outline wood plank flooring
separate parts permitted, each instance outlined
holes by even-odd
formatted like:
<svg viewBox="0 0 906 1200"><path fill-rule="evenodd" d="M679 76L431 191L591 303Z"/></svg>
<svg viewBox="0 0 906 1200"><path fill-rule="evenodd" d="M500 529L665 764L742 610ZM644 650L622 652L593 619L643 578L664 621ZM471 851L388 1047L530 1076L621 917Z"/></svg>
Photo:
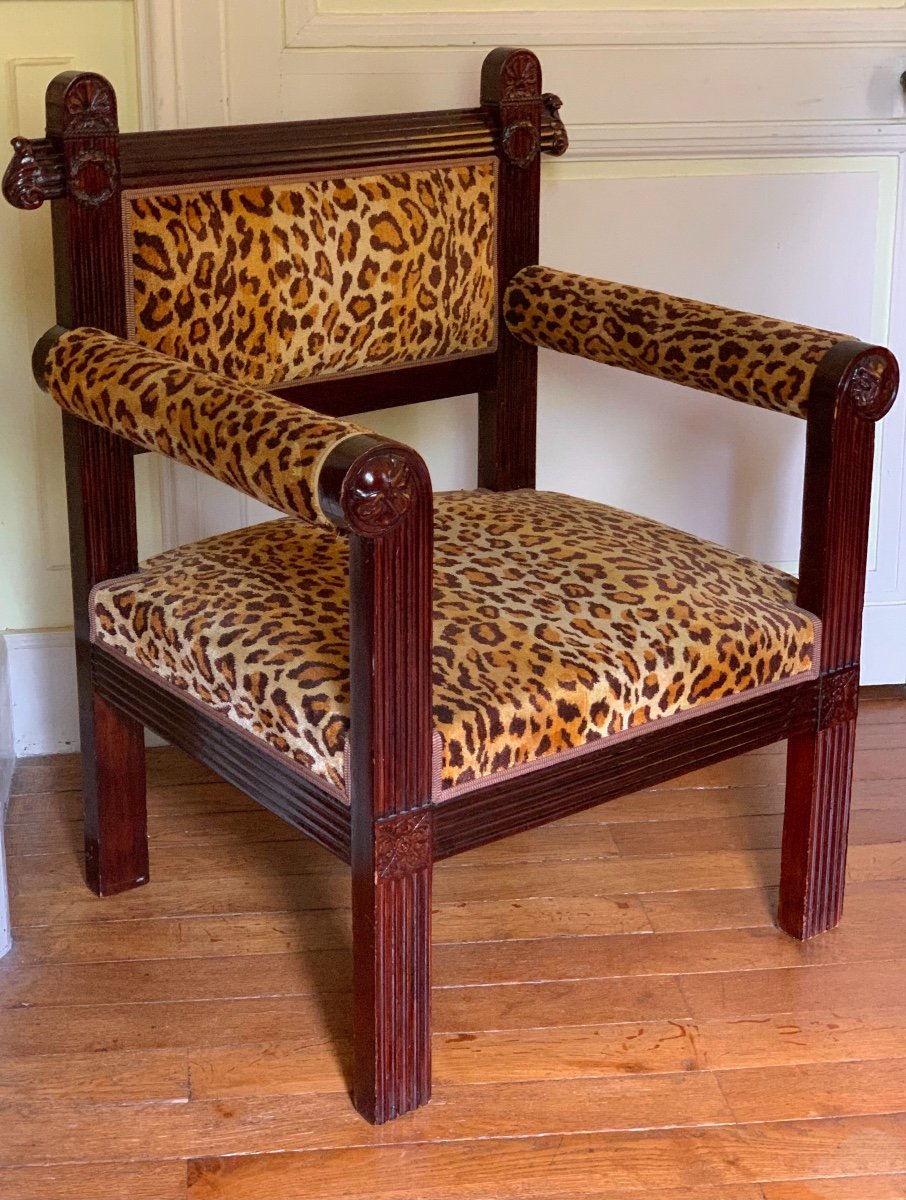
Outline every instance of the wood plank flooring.
<svg viewBox="0 0 906 1200"><path fill-rule="evenodd" d="M773 927L782 808L783 746L776 746L448 861L435 868L435 1095L431 1106L377 1130L365 1125L349 1104L349 878L342 865L175 750L150 751L152 884L101 902L81 882L78 759L26 760L18 769L7 831L16 944L0 965L0 1196L5 1200L316 1200L642 1200L906 1200L906 701L892 697L864 702L858 741L847 907L842 928L801 946Z"/></svg>

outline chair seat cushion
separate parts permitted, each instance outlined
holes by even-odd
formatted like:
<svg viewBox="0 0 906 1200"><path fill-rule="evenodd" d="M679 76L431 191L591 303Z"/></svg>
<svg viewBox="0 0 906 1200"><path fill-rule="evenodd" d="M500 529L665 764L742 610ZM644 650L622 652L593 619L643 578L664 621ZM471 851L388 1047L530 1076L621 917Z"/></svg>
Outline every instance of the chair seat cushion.
<svg viewBox="0 0 906 1200"><path fill-rule="evenodd" d="M783 685L816 671L818 620L795 605L796 580L787 574L656 522L591 502L551 493L473 491L436 495L433 702L439 746L440 793L507 769L541 763L552 754L578 751L600 738L629 736L653 720L676 719L703 705L729 701L755 688ZM347 545L345 536L292 519L281 519L214 537L150 559L138 575L101 584L92 594L93 638L343 790L349 711Z"/></svg>

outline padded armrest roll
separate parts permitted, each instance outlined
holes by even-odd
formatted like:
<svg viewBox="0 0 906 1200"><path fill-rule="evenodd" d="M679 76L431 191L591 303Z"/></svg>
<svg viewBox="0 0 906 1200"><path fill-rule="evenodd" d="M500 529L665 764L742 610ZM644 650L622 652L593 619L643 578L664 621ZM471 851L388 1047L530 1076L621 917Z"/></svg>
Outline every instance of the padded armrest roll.
<svg viewBox="0 0 906 1200"><path fill-rule="evenodd" d="M62 333L53 343L45 362L46 388L64 410L107 429L145 449L156 451L208 474L285 513L316 523L332 524L321 508L318 495L318 476L324 460L343 441L368 431L351 423L323 416L269 393L188 365L93 328L79 328Z"/></svg>
<svg viewBox="0 0 906 1200"><path fill-rule="evenodd" d="M511 280L504 299L504 320L511 333L526 342L602 362L780 412L805 418L811 382L819 363L836 343L856 341L843 335L638 288L607 282L539 266L526 267Z"/></svg>

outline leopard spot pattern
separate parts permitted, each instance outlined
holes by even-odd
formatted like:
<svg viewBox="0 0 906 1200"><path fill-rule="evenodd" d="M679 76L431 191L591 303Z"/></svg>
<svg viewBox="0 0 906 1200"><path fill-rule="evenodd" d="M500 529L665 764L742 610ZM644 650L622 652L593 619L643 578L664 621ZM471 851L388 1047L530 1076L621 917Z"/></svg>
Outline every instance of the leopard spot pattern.
<svg viewBox="0 0 906 1200"><path fill-rule="evenodd" d="M124 198L128 267L131 273L130 336L143 345L205 369L266 386L297 379L364 370L488 350L496 340L495 223L496 177L495 159L349 176L186 187L166 194L128 193Z"/></svg>
<svg viewBox="0 0 906 1200"><path fill-rule="evenodd" d="M63 333L53 346L46 367L47 388L65 411L104 427L146 449L159 452L202 471L281 511L311 521L330 522L319 507L318 482L320 467L333 448L351 436L367 432L357 425L318 414L269 393L193 367L87 326Z"/></svg>
<svg viewBox="0 0 906 1200"><path fill-rule="evenodd" d="M442 745L442 788L463 784L769 684L788 682L816 667L817 619L795 605L796 580L780 571L641 517L587 501L550 493L477 491L436 495L434 589L433 710ZM93 596L94 640L160 676L328 780L342 787L349 714L347 544L344 536L289 519L236 531L159 556L138 576L102 584Z"/></svg>
<svg viewBox="0 0 906 1200"><path fill-rule="evenodd" d="M504 321L509 331L523 341L649 375L779 412L805 417L811 380L821 360L837 342L848 340L842 335L642 289L535 266L522 269L509 284L504 299Z"/></svg>

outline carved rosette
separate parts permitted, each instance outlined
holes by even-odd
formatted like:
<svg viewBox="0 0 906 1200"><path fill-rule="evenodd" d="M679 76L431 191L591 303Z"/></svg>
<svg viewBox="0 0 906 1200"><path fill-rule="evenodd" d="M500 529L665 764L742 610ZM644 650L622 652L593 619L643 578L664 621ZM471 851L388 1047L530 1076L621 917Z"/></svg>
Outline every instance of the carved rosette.
<svg viewBox="0 0 906 1200"><path fill-rule="evenodd" d="M45 140L35 141L16 136L12 140L13 156L4 173L2 186L3 196L12 206L25 210L37 210L45 201L60 198L65 192L63 159Z"/></svg>
<svg viewBox="0 0 906 1200"><path fill-rule="evenodd" d="M539 132L532 121L523 120L511 123L505 127L501 136L502 151L507 160L517 167L528 167L540 153L541 141Z"/></svg>
<svg viewBox="0 0 906 1200"><path fill-rule="evenodd" d="M432 860L432 813L430 809L420 809L384 817L376 822L374 828L374 871L376 880L398 879L430 867Z"/></svg>
<svg viewBox="0 0 906 1200"><path fill-rule="evenodd" d="M99 149L87 149L79 152L70 159L67 174L67 188L69 196L81 203L96 206L103 204L115 194L119 178L118 164L109 154Z"/></svg>
<svg viewBox="0 0 906 1200"><path fill-rule="evenodd" d="M820 690L819 729L823 730L830 726L849 721L856 717L858 709L859 679L859 669L855 667L847 667L829 673L821 677Z"/></svg>
<svg viewBox="0 0 906 1200"><path fill-rule="evenodd" d="M873 348L856 357L851 365L846 383L846 395L859 415L868 420L878 420L890 410L896 396L899 381L896 361L888 351L877 348Z"/></svg>
<svg viewBox="0 0 906 1200"><path fill-rule="evenodd" d="M343 507L351 528L365 536L379 536L394 527L411 506L414 493L414 482L410 466L403 455L388 449L381 449L364 457L345 482Z"/></svg>

